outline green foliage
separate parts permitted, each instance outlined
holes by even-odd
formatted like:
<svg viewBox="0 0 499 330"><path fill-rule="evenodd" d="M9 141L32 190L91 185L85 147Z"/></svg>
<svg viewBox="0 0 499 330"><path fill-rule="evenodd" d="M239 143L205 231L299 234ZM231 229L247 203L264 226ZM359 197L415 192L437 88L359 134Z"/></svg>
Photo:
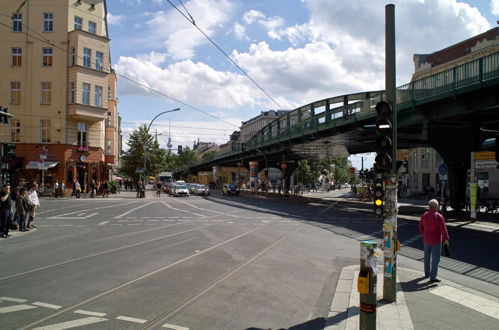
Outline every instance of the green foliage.
<svg viewBox="0 0 499 330"><path fill-rule="evenodd" d="M167 152L159 147L159 145L152 135L147 130L146 126L141 126L138 130L134 130L131 134L129 139L127 142L129 149L123 154L121 172L126 176L136 179L138 179L140 175L135 173L137 168L144 168L144 160L147 156L146 175L154 175L167 168Z"/></svg>

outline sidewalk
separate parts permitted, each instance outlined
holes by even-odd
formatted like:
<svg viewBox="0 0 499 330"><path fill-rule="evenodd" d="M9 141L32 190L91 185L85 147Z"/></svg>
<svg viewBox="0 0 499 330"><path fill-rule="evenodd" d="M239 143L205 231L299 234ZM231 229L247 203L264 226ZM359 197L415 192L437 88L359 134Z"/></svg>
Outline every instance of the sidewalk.
<svg viewBox="0 0 499 330"><path fill-rule="evenodd" d="M497 329L499 325L499 298L464 287L456 283L445 280L438 284L429 284L428 280L423 278L423 272L406 268L397 268L397 301L393 303L386 303L382 302L383 290L383 268L378 266L377 287L377 295L378 299L376 319L377 323L377 329L390 330L408 330L417 328L430 329ZM359 329L359 294L357 290L357 282L359 266L354 265L342 268L326 323L325 330L354 330ZM410 298L411 303L405 300Z"/></svg>

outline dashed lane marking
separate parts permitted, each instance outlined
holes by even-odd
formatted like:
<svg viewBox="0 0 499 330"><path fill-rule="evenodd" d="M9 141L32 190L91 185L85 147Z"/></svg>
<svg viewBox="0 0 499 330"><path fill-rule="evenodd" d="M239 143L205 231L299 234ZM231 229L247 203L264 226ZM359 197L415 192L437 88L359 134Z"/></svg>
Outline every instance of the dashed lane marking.
<svg viewBox="0 0 499 330"><path fill-rule="evenodd" d="M28 301L25 299L14 298L8 297L0 297L0 300L9 301L11 302L24 303Z"/></svg>
<svg viewBox="0 0 499 330"><path fill-rule="evenodd" d="M189 328L184 327L171 324L166 323L161 326L164 328L165 328L173 330L189 330Z"/></svg>
<svg viewBox="0 0 499 330"><path fill-rule="evenodd" d="M102 313L90 311L81 310L77 310L73 312L77 314L79 314L92 316L101 317L106 316L106 313Z"/></svg>
<svg viewBox="0 0 499 330"><path fill-rule="evenodd" d="M33 309L37 308L36 306L24 304L19 304L21 305L15 305L11 306L3 307L0 308L0 314L4 314L14 312L25 310Z"/></svg>
<svg viewBox="0 0 499 330"><path fill-rule="evenodd" d="M135 318L124 316L119 316L115 318L118 320L119 320L131 322L141 324L148 322L146 321L148 320Z"/></svg>
<svg viewBox="0 0 499 330"><path fill-rule="evenodd" d="M98 226L102 226L107 224L110 222L108 221L102 221L104 222L100 222L98 225Z"/></svg>
<svg viewBox="0 0 499 330"><path fill-rule="evenodd" d="M58 309L62 308L62 306L51 304L40 302L35 302L31 305L53 309Z"/></svg>
<svg viewBox="0 0 499 330"><path fill-rule="evenodd" d="M65 322L53 324L35 328L32 330L60 330L73 328L80 327L91 324L107 321L108 319L97 317L86 317L88 318L84 318Z"/></svg>
<svg viewBox="0 0 499 330"><path fill-rule="evenodd" d="M76 216L55 216L49 217L46 219L59 220L57 219L64 220L72 220L87 219L96 215L98 215L98 213L92 213L85 216L79 214Z"/></svg>
<svg viewBox="0 0 499 330"><path fill-rule="evenodd" d="M150 202L148 203L147 203L131 209L121 214L114 217L115 219L124 217L125 216L137 210L147 206L156 202Z"/></svg>
<svg viewBox="0 0 499 330"><path fill-rule="evenodd" d="M499 320L499 303L473 294L463 290L449 286L444 285L430 291L430 293L437 295L449 300L467 307L481 313Z"/></svg>

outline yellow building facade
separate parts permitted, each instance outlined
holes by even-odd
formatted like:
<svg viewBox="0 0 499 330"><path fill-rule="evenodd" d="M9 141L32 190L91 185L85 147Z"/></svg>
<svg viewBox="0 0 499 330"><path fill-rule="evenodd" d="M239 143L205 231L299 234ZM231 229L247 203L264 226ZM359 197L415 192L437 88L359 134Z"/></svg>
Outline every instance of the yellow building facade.
<svg viewBox="0 0 499 330"><path fill-rule="evenodd" d="M16 145L16 157L4 160L4 170L8 175L7 181L15 181L19 179L42 181L50 185L56 181L65 183L70 189L75 179L84 187L88 187L92 180L101 181L108 180L111 168L116 164L119 153L119 119L116 98L116 76L111 69L108 32L106 17L106 2L102 0L43 0L35 1L1 0L0 7L0 21L0 53L3 59L0 63L0 105L6 107L13 116L8 124L0 125L0 142Z"/></svg>

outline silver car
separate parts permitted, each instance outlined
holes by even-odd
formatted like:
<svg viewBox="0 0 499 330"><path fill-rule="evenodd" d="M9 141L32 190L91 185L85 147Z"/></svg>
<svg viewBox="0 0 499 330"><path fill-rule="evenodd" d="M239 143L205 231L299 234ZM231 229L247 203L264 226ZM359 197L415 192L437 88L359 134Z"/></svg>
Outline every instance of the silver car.
<svg viewBox="0 0 499 330"><path fill-rule="evenodd" d="M174 188L174 194L173 192L174 197L178 197L183 196L189 197L189 192L188 188L184 185L176 185Z"/></svg>

